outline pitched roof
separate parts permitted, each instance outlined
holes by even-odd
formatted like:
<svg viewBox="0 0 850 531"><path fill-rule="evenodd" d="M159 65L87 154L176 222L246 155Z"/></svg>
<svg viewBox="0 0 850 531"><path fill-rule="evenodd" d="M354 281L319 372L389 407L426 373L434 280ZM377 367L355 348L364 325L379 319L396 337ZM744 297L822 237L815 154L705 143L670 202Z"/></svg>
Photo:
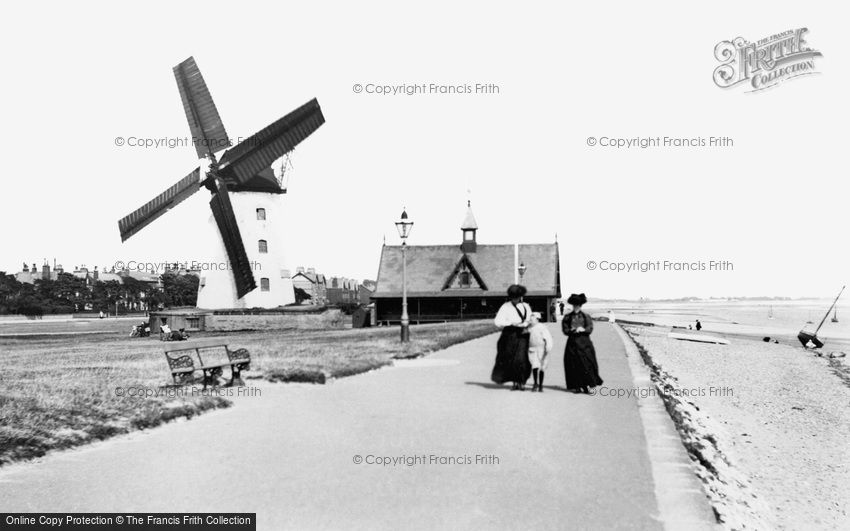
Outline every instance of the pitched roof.
<svg viewBox="0 0 850 531"><path fill-rule="evenodd" d="M160 276L159 274L146 271L133 270L126 272L126 276L129 276L139 281L146 282L158 283L160 280ZM101 281L108 275L113 275L110 273L101 272L99 275ZM120 280L113 277L109 277L110 280Z"/></svg>
<svg viewBox="0 0 850 531"><path fill-rule="evenodd" d="M295 274L292 278L298 277L300 276L305 278L311 282L312 283L317 283L318 277L315 273L311 273L302 271Z"/></svg>
<svg viewBox="0 0 850 531"><path fill-rule="evenodd" d="M468 255L464 254L458 262L453 270L444 283L442 289L445 290L450 288L455 280L462 271L468 271L474 278L479 289L486 290L488 289L486 284L478 273L474 265L470 260Z"/></svg>
<svg viewBox="0 0 850 531"><path fill-rule="evenodd" d="M507 288L514 283L515 275L514 245L486 245L478 244L476 252L466 254L467 258L488 290L464 288L460 289L444 288L464 255L459 245L407 246L407 271L408 297L505 296ZM557 243L549 244L529 244L519 245L519 260L528 267L521 283L527 287L529 296L560 296L558 247ZM383 246L374 298L387 298L400 297L402 289L402 246Z"/></svg>

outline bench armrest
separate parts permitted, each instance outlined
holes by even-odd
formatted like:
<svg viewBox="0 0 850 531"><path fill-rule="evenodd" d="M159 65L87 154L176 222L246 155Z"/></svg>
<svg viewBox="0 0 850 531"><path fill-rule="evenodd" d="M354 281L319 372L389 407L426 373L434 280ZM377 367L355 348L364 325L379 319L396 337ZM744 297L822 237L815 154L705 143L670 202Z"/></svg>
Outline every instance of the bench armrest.
<svg viewBox="0 0 850 531"><path fill-rule="evenodd" d="M239 363L250 363L251 359L250 354L247 349L242 348L231 351L228 347L227 352L228 358L232 364Z"/></svg>

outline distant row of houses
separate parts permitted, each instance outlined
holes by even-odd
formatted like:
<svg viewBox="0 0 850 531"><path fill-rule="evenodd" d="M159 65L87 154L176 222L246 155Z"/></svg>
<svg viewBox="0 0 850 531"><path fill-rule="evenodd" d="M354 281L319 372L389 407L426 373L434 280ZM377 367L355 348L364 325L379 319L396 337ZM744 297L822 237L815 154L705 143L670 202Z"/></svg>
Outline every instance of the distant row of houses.
<svg viewBox="0 0 850 531"><path fill-rule="evenodd" d="M301 290L310 298L304 303L319 305L368 304L375 288L374 282L368 280L361 283L356 280L343 277L327 277L311 268L298 267L292 278L293 287ZM125 269L121 270L94 267L90 269L85 266L75 266L72 271L65 271L62 265L50 265L46 260L40 269L34 262L31 267L25 262L21 271L15 274L15 278L22 283L34 284L36 280L57 280L60 274L68 273L79 279L84 280L87 287L92 288L96 283L114 281L125 285L125 279L129 277L146 284L151 288L162 289L161 275L157 273ZM167 271L178 275L191 274L198 276L198 272L181 268L176 263L174 268Z"/></svg>
<svg viewBox="0 0 850 531"><path fill-rule="evenodd" d="M343 277L327 277L323 274L316 272L314 268L297 267L295 274L291 277L294 289L301 291L311 298L309 303L318 305L369 304L375 288L374 282L368 281L361 283L356 280Z"/></svg>
<svg viewBox="0 0 850 531"><path fill-rule="evenodd" d="M23 283L34 284L36 280L57 280L60 274L67 273L84 281L89 288L98 282L105 282L114 281L124 285L124 279L129 277L155 288L161 288L161 275L157 273L125 269L117 270L113 267L107 271L105 267L100 271L96 265L92 271L87 266L77 266L71 271L64 270L63 266L55 264L52 268L46 260L40 269L34 262L30 268L25 262L21 271L15 274L16 281ZM197 272L178 268L170 272L177 274L197 274Z"/></svg>
<svg viewBox="0 0 850 531"><path fill-rule="evenodd" d="M162 292L164 289L161 274L149 272L124 269L117 270L114 268L99 270L97 266L90 270L87 266L75 266L73 270L67 271L62 266L54 263L52 268L46 260L40 269L34 263L31 267L24 263L21 271L14 274L14 279L23 284L34 284L38 281L58 281L61 275L69 275L83 282L85 291L77 291L74 295L77 299L74 304L76 310L85 311L94 311L94 303L85 296L86 291L93 292L97 284L115 282L121 287L112 293L126 311L148 311L157 307L161 307L162 303L150 298L149 294L154 291ZM178 275L193 275L197 276L197 272L176 266L166 271ZM129 278L137 281L132 287Z"/></svg>

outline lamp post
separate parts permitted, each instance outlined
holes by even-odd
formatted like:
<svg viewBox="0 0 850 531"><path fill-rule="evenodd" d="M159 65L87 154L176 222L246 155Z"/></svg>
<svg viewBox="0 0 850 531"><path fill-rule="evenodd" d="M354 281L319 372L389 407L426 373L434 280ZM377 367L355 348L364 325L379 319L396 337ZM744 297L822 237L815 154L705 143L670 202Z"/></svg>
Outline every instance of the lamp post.
<svg viewBox="0 0 850 531"><path fill-rule="evenodd" d="M404 208L399 221L395 223L400 237L402 241L402 304L401 327L401 343L409 343L409 319L407 303L406 255L406 240L412 230L413 222L409 220L406 210Z"/></svg>
<svg viewBox="0 0 850 531"><path fill-rule="evenodd" d="M527 269L527 268L524 263L525 262L521 262L518 267L519 278L520 284L522 284L524 275Z"/></svg>

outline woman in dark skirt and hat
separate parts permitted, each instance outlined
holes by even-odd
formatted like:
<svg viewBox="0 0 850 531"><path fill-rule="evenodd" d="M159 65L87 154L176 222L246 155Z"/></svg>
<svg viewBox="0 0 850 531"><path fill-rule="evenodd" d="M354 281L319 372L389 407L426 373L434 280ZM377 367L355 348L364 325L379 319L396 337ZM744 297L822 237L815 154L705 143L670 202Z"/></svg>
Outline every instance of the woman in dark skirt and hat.
<svg viewBox="0 0 850 531"><path fill-rule="evenodd" d="M583 312L581 308L588 301L584 293L570 295L567 301L573 308L571 312L565 315L562 321L562 332L569 337L565 348L564 359L566 385L567 391L589 393L589 389L602 384L603 380L599 377L597 361L594 346L589 337L593 329L593 322L588 315Z"/></svg>
<svg viewBox="0 0 850 531"><path fill-rule="evenodd" d="M503 330L497 344L497 354L495 364L491 374L491 380L496 383L513 382L512 390L524 390L524 386L531 374L531 367L528 357L529 336L528 327L530 323L532 311L529 305L521 301L526 292L526 288L520 285L511 285L507 291L509 301L504 303L495 317L495 325Z"/></svg>

